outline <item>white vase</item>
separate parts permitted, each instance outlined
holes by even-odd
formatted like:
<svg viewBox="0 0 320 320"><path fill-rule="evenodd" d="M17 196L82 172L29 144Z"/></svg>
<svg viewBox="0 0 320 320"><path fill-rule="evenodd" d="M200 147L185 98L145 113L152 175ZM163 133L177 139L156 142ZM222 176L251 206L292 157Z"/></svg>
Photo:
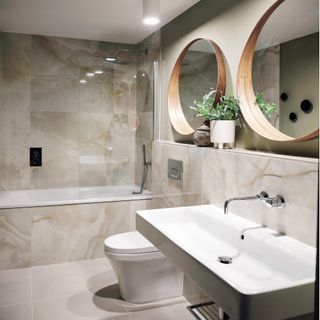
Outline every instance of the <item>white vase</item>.
<svg viewBox="0 0 320 320"><path fill-rule="evenodd" d="M218 146L218 148L223 148L224 144L228 144L228 147L233 147L235 140L235 120L216 120L214 121L210 121L210 141L215 144L214 145L215 147Z"/></svg>

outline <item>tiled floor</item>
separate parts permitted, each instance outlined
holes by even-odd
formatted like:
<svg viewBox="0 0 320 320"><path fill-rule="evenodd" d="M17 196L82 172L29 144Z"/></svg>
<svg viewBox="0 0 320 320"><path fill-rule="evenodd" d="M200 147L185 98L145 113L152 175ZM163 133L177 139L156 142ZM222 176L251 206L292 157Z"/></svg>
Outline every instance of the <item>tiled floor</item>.
<svg viewBox="0 0 320 320"><path fill-rule="evenodd" d="M0 320L103 320L115 319L120 320L194 320L186 308L186 300L182 297L139 305L128 303L119 298L119 290L115 275L106 259L98 259L78 262L11 270L0 272Z"/></svg>

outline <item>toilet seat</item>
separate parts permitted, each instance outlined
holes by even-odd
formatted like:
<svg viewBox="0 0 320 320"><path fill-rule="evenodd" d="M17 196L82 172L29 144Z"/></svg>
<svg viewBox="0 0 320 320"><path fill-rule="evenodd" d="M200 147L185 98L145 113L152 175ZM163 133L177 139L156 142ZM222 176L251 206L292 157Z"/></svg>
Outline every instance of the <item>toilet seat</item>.
<svg viewBox="0 0 320 320"><path fill-rule="evenodd" d="M104 248L106 252L113 254L138 254L155 253L160 251L157 248L137 231L132 231L134 232L129 232L117 234L107 238L104 242Z"/></svg>

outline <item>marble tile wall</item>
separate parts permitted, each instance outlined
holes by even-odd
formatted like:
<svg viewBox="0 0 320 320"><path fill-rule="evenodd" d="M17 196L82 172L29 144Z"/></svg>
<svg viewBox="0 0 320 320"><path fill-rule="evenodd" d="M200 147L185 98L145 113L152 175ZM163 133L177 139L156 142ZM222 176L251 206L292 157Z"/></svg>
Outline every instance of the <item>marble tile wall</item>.
<svg viewBox="0 0 320 320"><path fill-rule="evenodd" d="M135 177L136 81L134 77L137 67L136 46L130 45L51 37L26 35L10 33L1 33L2 81L1 90L0 145L1 149L0 166L0 190L7 190L99 185L130 184L134 183ZM29 150L30 146L43 147L43 164L41 168L29 168ZM132 49L132 52L124 53L121 58L131 63L125 64L113 64L106 62L103 58L114 54L119 48ZM86 77L86 72L100 69L104 73L91 78ZM82 85L78 80L86 78L88 82Z"/></svg>
<svg viewBox="0 0 320 320"><path fill-rule="evenodd" d="M231 205L230 210L243 217L269 227L281 233L316 247L317 200L318 161L314 159L282 156L274 157L256 152L240 153L229 151L217 151L213 149L205 149L203 154L202 181L202 187L203 203L212 203L222 207L225 200L232 197L257 194L261 191L267 191L271 197L280 194L285 198L286 207L282 209L270 208L259 202L238 202Z"/></svg>
<svg viewBox="0 0 320 320"><path fill-rule="evenodd" d="M0 270L28 267L31 266L53 264L71 261L99 258L104 257L103 243L105 238L113 234L135 230L135 214L137 210L150 208L151 200L140 200L136 201L128 201L90 204L12 209L0 209Z"/></svg>
<svg viewBox="0 0 320 320"><path fill-rule="evenodd" d="M30 266L31 262L31 237L32 215L29 209L22 210L20 209L12 209L10 210L0 210L0 270L19 268Z"/></svg>
<svg viewBox="0 0 320 320"><path fill-rule="evenodd" d="M31 67L30 66L30 59L31 39L29 36L23 35L2 33L1 37L2 47L2 77L1 94L0 143L2 152L1 161L2 175L0 181L0 189L26 188L29 184L31 171L28 165L28 157L21 156L25 152L29 140L31 119L30 114L31 95L30 80Z"/></svg>
<svg viewBox="0 0 320 320"><path fill-rule="evenodd" d="M162 143L154 142L152 152L153 165L152 166L152 188L153 196L152 200L154 208L161 207L174 207L187 205L200 204L202 200L201 189L202 154L203 149L198 148L195 146L185 147L185 146L172 143ZM168 159L179 160L183 162L183 177L181 181L172 180L168 178Z"/></svg>

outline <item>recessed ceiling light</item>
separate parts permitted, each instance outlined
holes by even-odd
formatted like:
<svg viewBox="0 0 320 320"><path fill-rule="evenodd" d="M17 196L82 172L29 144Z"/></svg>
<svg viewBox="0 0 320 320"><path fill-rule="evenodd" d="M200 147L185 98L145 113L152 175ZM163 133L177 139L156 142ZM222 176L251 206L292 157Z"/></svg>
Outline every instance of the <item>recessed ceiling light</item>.
<svg viewBox="0 0 320 320"><path fill-rule="evenodd" d="M159 23L160 22L159 18L153 17L148 17L143 19L143 23L149 25L155 25Z"/></svg>
<svg viewBox="0 0 320 320"><path fill-rule="evenodd" d="M103 74L103 71L101 70L95 70L94 73L97 74Z"/></svg>
<svg viewBox="0 0 320 320"><path fill-rule="evenodd" d="M88 77L94 77L95 76L94 72L87 72L86 75Z"/></svg>
<svg viewBox="0 0 320 320"><path fill-rule="evenodd" d="M79 82L83 84L84 84L88 81L84 79L83 79L82 78Z"/></svg>
<svg viewBox="0 0 320 320"><path fill-rule="evenodd" d="M154 25L159 23L160 21L160 4L159 0L143 0L143 23L149 25Z"/></svg>

